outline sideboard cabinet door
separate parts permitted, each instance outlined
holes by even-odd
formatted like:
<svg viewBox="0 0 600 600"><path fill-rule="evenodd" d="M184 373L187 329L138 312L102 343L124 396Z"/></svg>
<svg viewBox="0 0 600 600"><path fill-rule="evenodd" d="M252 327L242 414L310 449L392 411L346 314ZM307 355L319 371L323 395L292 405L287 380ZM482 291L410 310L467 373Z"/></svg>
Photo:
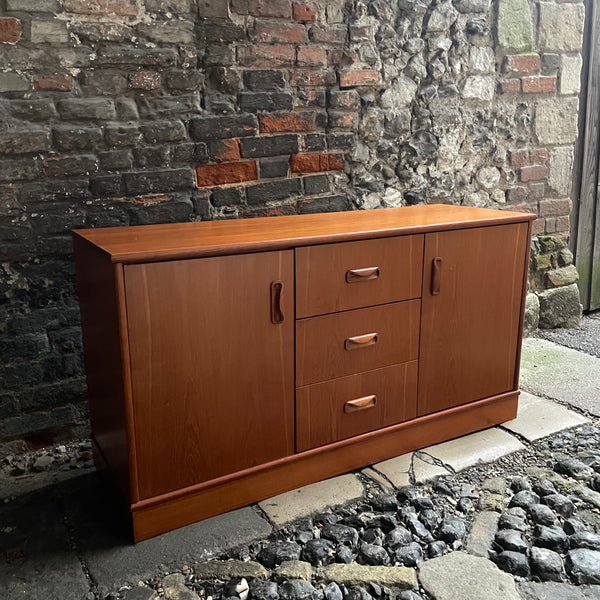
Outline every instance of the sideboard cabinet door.
<svg viewBox="0 0 600 600"><path fill-rule="evenodd" d="M272 252L130 265L125 265L125 285L134 413L135 442L141 500L278 459L294 453L294 368L293 251Z"/></svg>
<svg viewBox="0 0 600 600"><path fill-rule="evenodd" d="M425 236L419 375L418 414L424 415L506 392L514 389L523 284L528 233L527 223L430 233Z"/></svg>

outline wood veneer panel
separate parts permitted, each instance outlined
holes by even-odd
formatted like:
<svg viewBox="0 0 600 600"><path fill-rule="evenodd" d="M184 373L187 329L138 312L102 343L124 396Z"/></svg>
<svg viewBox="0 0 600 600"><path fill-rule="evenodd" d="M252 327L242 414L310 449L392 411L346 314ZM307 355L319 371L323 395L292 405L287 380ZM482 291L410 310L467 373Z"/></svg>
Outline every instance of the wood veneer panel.
<svg viewBox="0 0 600 600"><path fill-rule="evenodd" d="M75 234L84 237L105 250L114 262L130 263L279 249L323 243L422 233L433 230L445 230L523 221L536 218L522 213L448 205L428 205L374 210L258 218L254 219L90 229L76 231Z"/></svg>
<svg viewBox="0 0 600 600"><path fill-rule="evenodd" d="M415 418L416 412L418 361L412 361L407 363L374 370L296 389L296 448L298 452L361 434L404 421ZM344 405L358 398L366 398L371 400L366 408L349 412Z"/></svg>
<svg viewBox="0 0 600 600"><path fill-rule="evenodd" d="M527 252L528 236L528 223L426 234L422 302L418 414L423 415L508 391L513 389L520 330L521 306L525 266L523 259ZM432 264L436 258L441 258L440 294L432 295L433 275Z"/></svg>
<svg viewBox="0 0 600 600"><path fill-rule="evenodd" d="M296 321L296 385L301 386L418 359L420 304L420 300L412 300L304 319ZM347 340L371 334L377 335L373 343L349 345Z"/></svg>
<svg viewBox="0 0 600 600"><path fill-rule="evenodd" d="M123 378L123 362L121 348L119 301L115 278L115 268L107 254L75 235L74 242L77 286L81 316L83 345L92 435L102 454L97 460L106 462L119 487L130 501L138 500L136 486L130 484L130 453L134 444L128 440L129 425Z"/></svg>
<svg viewBox="0 0 600 600"><path fill-rule="evenodd" d="M202 519L240 507L304 485L343 473L420 448L486 428L516 417L519 391L516 391L420 418L305 452L198 486L138 503L132 507L135 541L140 541Z"/></svg>
<svg viewBox="0 0 600 600"><path fill-rule="evenodd" d="M266 253L126 266L125 271L140 497L146 498L287 456L294 452L293 342L293 251ZM271 323L271 283L280 280L284 285L282 300L283 323Z"/></svg>
<svg viewBox="0 0 600 600"><path fill-rule="evenodd" d="M296 317L300 318L369 306L418 298L421 292L423 246L423 235L414 235L373 240L369 240L303 247L296 250Z"/></svg>

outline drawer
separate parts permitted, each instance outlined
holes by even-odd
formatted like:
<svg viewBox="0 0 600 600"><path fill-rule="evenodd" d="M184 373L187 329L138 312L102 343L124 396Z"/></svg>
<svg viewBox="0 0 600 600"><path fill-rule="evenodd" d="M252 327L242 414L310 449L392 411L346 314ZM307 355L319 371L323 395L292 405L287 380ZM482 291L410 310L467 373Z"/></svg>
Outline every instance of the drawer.
<svg viewBox="0 0 600 600"><path fill-rule="evenodd" d="M296 317L301 318L417 298L421 297L421 283L424 239L422 235L411 235L370 240L303 247L295 249L296 283Z"/></svg>
<svg viewBox="0 0 600 600"><path fill-rule="evenodd" d="M299 452L408 420L416 417L416 409L418 361L411 361L400 365L396 365L308 386L301 387L296 390L296 451Z"/></svg>
<svg viewBox="0 0 600 600"><path fill-rule="evenodd" d="M296 387L418 359L420 310L420 299L305 319L296 321Z"/></svg>

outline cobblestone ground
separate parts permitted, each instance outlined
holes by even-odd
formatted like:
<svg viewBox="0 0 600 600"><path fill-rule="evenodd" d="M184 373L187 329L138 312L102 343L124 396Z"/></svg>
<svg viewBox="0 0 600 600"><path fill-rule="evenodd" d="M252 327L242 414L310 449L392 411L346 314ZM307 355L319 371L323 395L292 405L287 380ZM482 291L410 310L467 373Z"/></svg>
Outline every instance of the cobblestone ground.
<svg viewBox="0 0 600 600"><path fill-rule="evenodd" d="M81 491L76 482L92 476L88 444L82 443L45 449L30 454L5 458L1 467L0 488L4 493L0 534L0 583L4 588L3 599L22 597L28 580L30 597L65 598L147 600L160 597L175 600L385 600L520 599L600 599L600 422L596 421L531 443L522 438L524 449L488 464L475 466L455 474L451 464L439 464L448 474L423 484L394 487L382 474L355 473L365 489L361 499L284 526L272 526L271 533L237 545L236 537L225 539L208 553L148 566L145 577L133 577L111 589L95 580L94 571L87 563L83 530L78 525L78 513L68 506ZM33 495L62 514L63 533L47 526L43 514L32 513L27 504ZM39 526L38 551L31 553L31 539L20 536L20 529L33 526ZM47 563L45 552L54 553L64 545L64 562ZM76 484L69 494L53 492L68 479ZM267 522L269 518L256 507L252 508ZM52 538L48 547L39 541L48 536ZM131 547L143 554L144 544ZM425 455L414 454L421 460L431 460Z"/></svg>

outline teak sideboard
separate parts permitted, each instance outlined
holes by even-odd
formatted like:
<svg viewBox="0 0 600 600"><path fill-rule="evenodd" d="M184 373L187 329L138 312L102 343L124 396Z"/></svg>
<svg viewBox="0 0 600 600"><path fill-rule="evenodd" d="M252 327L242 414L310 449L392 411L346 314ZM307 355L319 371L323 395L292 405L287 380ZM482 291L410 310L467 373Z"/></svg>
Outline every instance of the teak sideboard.
<svg viewBox="0 0 600 600"><path fill-rule="evenodd" d="M532 214L443 205L225 221L76 230L74 242L95 460L115 477L130 506L136 542L312 482L515 418L517 408L519 364Z"/></svg>

